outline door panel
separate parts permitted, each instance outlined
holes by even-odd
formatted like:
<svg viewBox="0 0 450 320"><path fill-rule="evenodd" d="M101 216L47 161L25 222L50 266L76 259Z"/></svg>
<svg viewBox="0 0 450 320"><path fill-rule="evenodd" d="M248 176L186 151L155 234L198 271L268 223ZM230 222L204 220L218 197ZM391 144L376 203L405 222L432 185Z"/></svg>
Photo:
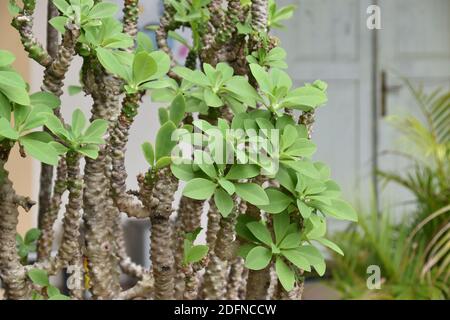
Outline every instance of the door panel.
<svg viewBox="0 0 450 320"><path fill-rule="evenodd" d="M419 109L411 94L397 75L408 78L416 86L423 84L426 92L430 92L439 87L450 89L450 0L431 0L427 1L413 0L381 0L380 4L382 15L382 28L380 32L379 43L380 69L386 71L386 84L388 88L395 88L386 94L384 116L413 114L420 115ZM378 126L379 130L378 135L379 165L381 170L390 170L398 172L407 169L410 162L406 159L396 156L382 154L390 150L401 148L404 144L397 131L392 128L382 116L379 109ZM413 196L402 188L392 184L381 189L381 200L393 206L393 211L401 213L408 210Z"/></svg>
<svg viewBox="0 0 450 320"><path fill-rule="evenodd" d="M372 169L371 134L371 56L372 34L366 27L366 11L369 1L345 0L337 2L333 0L298 0L296 1L280 1L280 5L296 4L298 8L293 17L285 23L286 29L274 32L281 40L281 45L288 52L288 71L298 85L318 79L326 81L329 85L328 93L329 99L328 105L317 110L313 138L318 146L316 159L325 162L331 166L333 177L342 187L347 200L367 202L371 196L370 180Z"/></svg>

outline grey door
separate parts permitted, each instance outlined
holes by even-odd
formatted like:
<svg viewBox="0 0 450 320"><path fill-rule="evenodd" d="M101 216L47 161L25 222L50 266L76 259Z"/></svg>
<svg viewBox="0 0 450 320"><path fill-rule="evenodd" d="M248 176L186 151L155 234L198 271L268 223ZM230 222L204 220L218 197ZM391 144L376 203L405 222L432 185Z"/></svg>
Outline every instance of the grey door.
<svg viewBox="0 0 450 320"><path fill-rule="evenodd" d="M380 169L400 172L408 167L409 161L401 157L393 155L383 155L385 151L401 148L403 143L398 134L385 120L387 116L394 115L419 114L419 109L414 99L397 74L407 78L416 86L423 84L425 91L431 93L431 91L439 87L450 89L450 0L381 0L379 2L382 14L382 28L379 32L379 74L384 73L384 93L380 95L377 122L378 120L378 147L379 155L378 162ZM392 211L402 213L407 212L408 206L413 198L411 194L396 185L388 185L380 187L380 198L384 204L391 206Z"/></svg>

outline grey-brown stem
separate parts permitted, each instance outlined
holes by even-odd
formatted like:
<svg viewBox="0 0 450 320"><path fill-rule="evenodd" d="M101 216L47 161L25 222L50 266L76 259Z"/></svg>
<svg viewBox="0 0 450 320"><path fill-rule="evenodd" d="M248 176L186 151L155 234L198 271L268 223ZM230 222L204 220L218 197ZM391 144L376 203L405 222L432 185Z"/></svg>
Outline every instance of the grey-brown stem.
<svg viewBox="0 0 450 320"><path fill-rule="evenodd" d="M170 216L172 213L172 203L174 199L174 194L178 187L178 181L172 174L169 168L167 167L158 171L155 178L156 180L153 192L153 196L158 199L158 203L150 217L151 221L151 249L150 254L155 282L154 286L155 299L163 300L174 299L174 279L175 273L174 262L174 258L171 246L171 233Z"/></svg>
<svg viewBox="0 0 450 320"><path fill-rule="evenodd" d="M0 159L0 169L4 174L0 180L0 269L0 276L4 284L6 298L11 299L24 299L28 297L31 289L30 284L27 280L26 272L20 261L16 247L16 229L18 222L18 217L19 213L15 201L16 195L11 182L8 178L6 170L3 169L7 159Z"/></svg>

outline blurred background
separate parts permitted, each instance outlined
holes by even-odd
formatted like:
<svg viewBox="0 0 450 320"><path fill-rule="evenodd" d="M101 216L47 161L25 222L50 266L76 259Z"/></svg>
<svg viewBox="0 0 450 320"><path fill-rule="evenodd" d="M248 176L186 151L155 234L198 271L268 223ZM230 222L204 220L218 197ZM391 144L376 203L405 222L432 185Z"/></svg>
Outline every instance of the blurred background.
<svg viewBox="0 0 450 320"><path fill-rule="evenodd" d="M288 55L289 73L298 85L320 79L328 82L329 104L317 111L313 137L318 146L316 158L331 165L333 178L342 186L345 196L358 210L361 216L359 225L343 225L333 221L328 230L346 253L345 257L329 254L330 266L325 278L319 281L313 277L307 281L305 299L326 298L404 298L449 298L450 270L450 166L449 162L450 118L450 0L277 0L279 6L296 5L292 18L284 22L285 28L273 30ZM135 176L147 168L139 147L144 141L153 140L158 126L157 107L147 96L132 130L127 157L130 189L136 186ZM0 0L0 29L2 33L2 48L14 52L18 58L14 65L30 83L33 91L40 90L43 69L25 56L16 31L10 25L10 18L6 8L8 0ZM17 156L8 164L18 192L37 198L40 164ZM126 221L131 256L138 262L145 264L148 258L147 235L148 226L142 222ZM156 23L163 7L160 0L142 0L140 30L152 35L145 27ZM69 117L75 107L80 107L88 113L90 104L89 98L65 94L62 99L64 116ZM34 33L45 43L47 1L38 1ZM19 233L23 233L37 224L36 212L20 215ZM65 81L65 85L79 85L77 73L82 60L77 57ZM369 265L379 266L379 288L368 289ZM173 41L175 56L182 62L188 51L183 45ZM367 23L374 13L379 13L380 30L369 29ZM376 4L380 12L367 9Z"/></svg>

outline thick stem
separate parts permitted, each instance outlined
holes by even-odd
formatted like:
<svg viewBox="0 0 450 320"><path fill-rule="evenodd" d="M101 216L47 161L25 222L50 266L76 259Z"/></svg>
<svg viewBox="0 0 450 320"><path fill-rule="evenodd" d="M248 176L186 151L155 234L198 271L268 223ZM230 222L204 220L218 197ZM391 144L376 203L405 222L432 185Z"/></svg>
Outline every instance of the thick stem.
<svg viewBox="0 0 450 320"><path fill-rule="evenodd" d="M176 62L174 60L173 54L168 44L168 34L170 30L174 30L179 27L179 23L177 23L173 17L175 13L172 7L168 5L164 4L164 12L160 19L160 23L159 27L155 32L157 44L160 49L170 56L171 60L171 66L174 67L176 66ZM173 79L180 80L179 76L174 73L173 71L169 71L168 75Z"/></svg>
<svg viewBox="0 0 450 320"><path fill-rule="evenodd" d="M67 265L80 253L80 224L81 220L82 198L83 182L80 171L80 156L74 152L69 152L66 157L67 167L67 185L69 193L69 197L63 220L63 236L61 245L58 252L59 261L61 265Z"/></svg>
<svg viewBox="0 0 450 320"><path fill-rule="evenodd" d="M264 32L267 30L268 16L268 0L252 0L251 12L252 18L252 26L254 30L260 32Z"/></svg>
<svg viewBox="0 0 450 320"><path fill-rule="evenodd" d="M151 221L151 249L150 254L155 282L155 299L161 300L174 299L174 257L171 246L171 229L170 216L172 213L172 204L178 185L176 178L172 175L169 168L165 168L158 171L155 178L156 180L153 192L153 197L158 199L158 203L150 217Z"/></svg>
<svg viewBox="0 0 450 320"><path fill-rule="evenodd" d="M210 207L207 215L208 217L206 236L206 240L209 247L210 252L214 251L215 242L216 244L217 235L220 229L220 223L221 215L216 206L213 200L209 200L209 205Z"/></svg>
<svg viewBox="0 0 450 320"><path fill-rule="evenodd" d="M238 300L239 298L240 291L243 285L244 264L244 260L240 257L236 257L231 264L230 271L228 276L228 280L226 298L228 300Z"/></svg>
<svg viewBox="0 0 450 320"><path fill-rule="evenodd" d="M90 274L92 286L92 292L96 298L111 298L120 292L118 262L113 251L115 237L113 227L119 214L118 210L112 203L110 196L110 182L108 174L109 169L108 160L108 152L107 145L103 145L96 160L86 158L84 181L85 185L84 196L84 212L86 248L86 253L88 257ZM116 121L120 106L119 96L120 92L120 84L118 80L104 70L97 61L86 60L84 68L83 81L87 91L92 96L94 103L92 110L92 120L103 119L112 123Z"/></svg>
<svg viewBox="0 0 450 320"><path fill-rule="evenodd" d="M311 139L312 137L313 129L313 125L315 121L315 113L313 109L312 111L304 112L300 115L298 123L301 124L305 125L306 129L307 127L308 134L308 138Z"/></svg>
<svg viewBox="0 0 450 320"><path fill-rule="evenodd" d="M59 210L61 206L62 198L63 193L67 190L67 167L64 159L61 159L57 168L57 174L50 205L48 209L44 214L40 215L40 225L41 235L38 244L38 260L41 261L47 260L50 258L54 236L54 232L53 227L58 215ZM46 180L41 177L41 182Z"/></svg>
<svg viewBox="0 0 450 320"><path fill-rule="evenodd" d="M235 254L237 247L234 241L235 237L235 228L238 216L240 212L240 206L236 206L227 218L221 217L219 225L220 227L215 244L214 249L210 253L210 261L206 269L204 280L203 294L205 299L224 299L226 293L227 277L228 263ZM236 204L237 199L235 199Z"/></svg>
<svg viewBox="0 0 450 320"><path fill-rule="evenodd" d="M181 272L184 252L183 246L185 234L193 231L200 227L204 201L195 200L182 196L178 210L178 214L174 230L175 254L176 276L175 297L181 298L185 281L183 280L184 276L184 272Z"/></svg>
<svg viewBox="0 0 450 320"><path fill-rule="evenodd" d="M124 7L123 11L124 15L123 20L123 32L133 37L137 34L138 30L137 26L139 15L139 0L125 0L124 3Z"/></svg>
<svg viewBox="0 0 450 320"><path fill-rule="evenodd" d="M51 198L52 194L53 166L43 163L41 165L39 192L38 226L42 230L47 227L43 225L49 221L45 217L45 216L54 202L53 202ZM51 58L54 59L57 57L58 49L58 41L59 35L58 31L49 24L47 24L47 51ZM47 21L59 15L58 9L54 5L52 1L48 1L48 13ZM42 255L38 255L40 259L44 258ZM44 219L48 221L44 222ZM43 130L47 130L46 128Z"/></svg>
<svg viewBox="0 0 450 320"><path fill-rule="evenodd" d="M125 97L122 104L122 111L117 122L111 131L110 136L112 166L111 179L112 193L114 201L119 210L126 213L130 216L138 218L146 218L149 216L149 212L138 199L127 192L126 181L127 175L125 165L125 161L126 145L128 141L129 131L137 112L139 106L140 94L132 94Z"/></svg>
<svg viewBox="0 0 450 320"><path fill-rule="evenodd" d="M16 247L16 229L18 222L18 217L19 213L17 208L16 195L11 182L8 177L7 172L4 168L10 150L2 150L0 145L0 171L3 173L0 182L0 270L0 276L3 282L5 290L5 294L8 299L22 299L27 298L30 293L30 287L27 279L26 272L20 261Z"/></svg>
<svg viewBox="0 0 450 320"><path fill-rule="evenodd" d="M42 45L33 34L33 15L35 7L35 3L31 3L24 5L24 9L16 16L14 18L12 22L12 26L18 30L20 35L21 41L23 45L26 52L28 52L30 58L34 60L42 66L47 67L52 63L52 58Z"/></svg>
<svg viewBox="0 0 450 320"><path fill-rule="evenodd" d="M50 66L45 70L42 90L45 91L50 92L59 97L63 94L62 88L64 79L74 55L75 55L75 46L80 35L80 31L79 27L73 24L66 25L66 32L64 33L62 42L60 46L56 57ZM59 110L55 110L55 112L59 117Z"/></svg>

